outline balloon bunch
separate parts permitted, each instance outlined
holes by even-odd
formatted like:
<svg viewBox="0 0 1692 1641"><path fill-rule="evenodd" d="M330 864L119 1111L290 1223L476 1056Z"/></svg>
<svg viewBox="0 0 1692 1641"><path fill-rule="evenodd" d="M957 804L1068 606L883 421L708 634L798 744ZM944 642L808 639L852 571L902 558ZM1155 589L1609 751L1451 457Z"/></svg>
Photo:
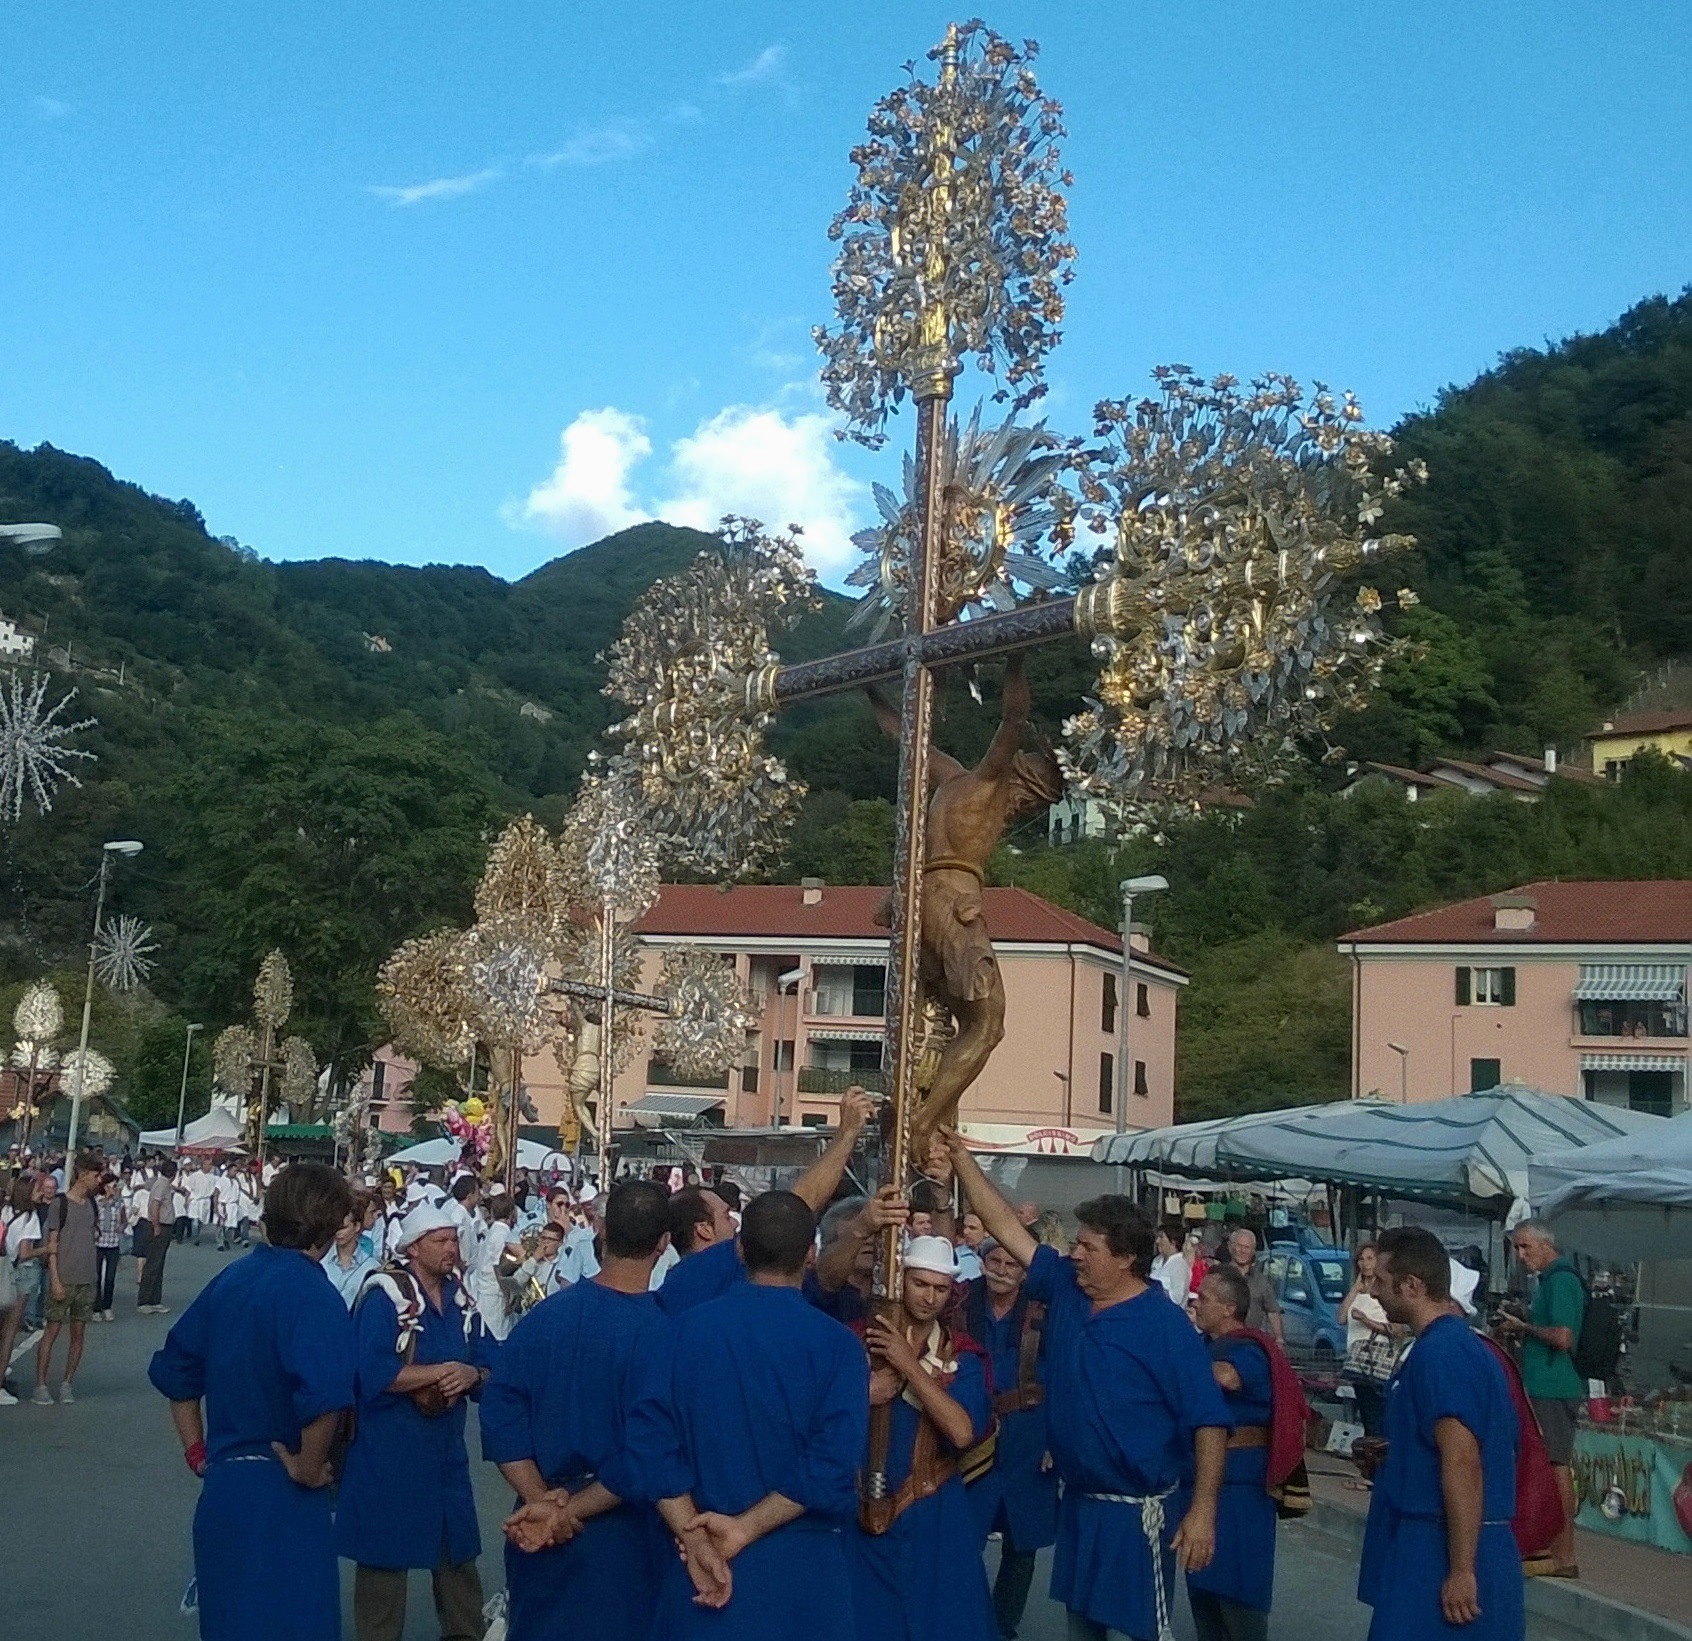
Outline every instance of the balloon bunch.
<svg viewBox="0 0 1692 1641"><path fill-rule="evenodd" d="M449 1134L461 1145L473 1143L478 1159L486 1155L492 1136L493 1126L491 1110L480 1096L472 1096L462 1101L449 1102L444 1111L444 1121Z"/></svg>

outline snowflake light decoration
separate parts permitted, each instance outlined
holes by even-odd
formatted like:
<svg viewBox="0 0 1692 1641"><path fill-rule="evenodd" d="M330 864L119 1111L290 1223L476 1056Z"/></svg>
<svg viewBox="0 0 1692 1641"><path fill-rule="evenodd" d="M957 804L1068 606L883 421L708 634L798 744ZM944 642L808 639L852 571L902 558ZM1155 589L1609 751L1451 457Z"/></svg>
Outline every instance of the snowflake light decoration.
<svg viewBox="0 0 1692 1641"><path fill-rule="evenodd" d="M1066 194L1072 179L1059 160L1062 108L1041 92L1030 67L1039 48L1030 40L1019 50L978 21L950 29L945 42L928 55L940 65L935 84L912 78L874 106L866 141L851 152L858 179L828 233L840 246L832 274L838 328L817 327L813 336L826 361L821 374L831 406L847 416L845 435L873 448L884 444L887 417L918 379L954 375L960 355L973 354L980 369L1003 378L995 396L1023 409L1044 393L1044 358L1057 343L1075 251L1068 237Z"/></svg>
<svg viewBox="0 0 1692 1641"><path fill-rule="evenodd" d="M105 922L95 940L95 963L97 976L110 990L126 992L143 983L157 964L150 954L157 950L150 927L134 916L123 914Z"/></svg>
<svg viewBox="0 0 1692 1641"><path fill-rule="evenodd" d="M49 982L35 981L26 987L14 1011L13 1024L16 1037L46 1046L63 1031L63 1006L56 990Z"/></svg>
<svg viewBox="0 0 1692 1641"><path fill-rule="evenodd" d="M103 1095L111 1086L116 1072L112 1062L96 1050L77 1048L66 1054L61 1065L60 1083L64 1093L76 1095L80 1080L80 1097L85 1100Z"/></svg>
<svg viewBox="0 0 1692 1641"><path fill-rule="evenodd" d="M741 1063L748 1030L757 1022L751 1004L732 967L721 955L698 948L680 948L666 955L658 992L669 1000L672 1012L661 1020L654 1037L654 1055L686 1077L715 1075Z"/></svg>
<svg viewBox="0 0 1692 1641"><path fill-rule="evenodd" d="M44 711L48 675L32 673L27 687L19 673L13 670L0 688L0 820L18 822L26 795L43 816L51 810L53 797L61 781L79 788L82 784L72 768L74 761L96 761L96 754L71 745L71 738L97 725L93 717L67 723L62 716L77 697L75 688Z"/></svg>

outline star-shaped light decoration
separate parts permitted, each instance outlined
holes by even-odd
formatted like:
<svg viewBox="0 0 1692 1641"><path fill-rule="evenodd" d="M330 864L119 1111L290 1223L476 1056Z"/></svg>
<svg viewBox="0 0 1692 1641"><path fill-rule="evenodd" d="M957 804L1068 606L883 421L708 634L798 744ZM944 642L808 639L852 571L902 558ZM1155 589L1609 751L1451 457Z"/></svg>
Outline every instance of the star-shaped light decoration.
<svg viewBox="0 0 1692 1641"><path fill-rule="evenodd" d="M96 754L71 745L72 738L97 724L91 717L68 723L62 716L77 696L74 688L49 708L45 705L49 676L33 672L27 685L15 670L0 687L0 821L18 822L26 796L33 801L39 814L48 814L60 783L82 786L72 767L75 761L96 761Z"/></svg>
<svg viewBox="0 0 1692 1641"><path fill-rule="evenodd" d="M151 954L158 949L149 926L136 917L124 914L106 921L95 938L95 964L97 977L112 991L128 992L143 983L156 965Z"/></svg>

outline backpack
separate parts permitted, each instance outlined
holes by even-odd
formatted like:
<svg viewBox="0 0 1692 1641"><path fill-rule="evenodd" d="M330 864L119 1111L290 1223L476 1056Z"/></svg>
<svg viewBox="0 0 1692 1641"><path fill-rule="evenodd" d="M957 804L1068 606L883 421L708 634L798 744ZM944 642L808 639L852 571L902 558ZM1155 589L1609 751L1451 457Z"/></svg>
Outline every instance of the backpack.
<svg viewBox="0 0 1692 1641"><path fill-rule="evenodd" d="M1622 1352L1623 1336L1621 1310L1611 1294L1593 1294L1582 1279L1585 1302L1582 1323L1570 1357L1582 1379L1608 1382L1616 1372Z"/></svg>
<svg viewBox="0 0 1692 1641"><path fill-rule="evenodd" d="M1565 1523L1562 1500L1537 1421L1514 1358L1489 1336L1476 1334L1502 1368L1519 1424L1516 1458L1516 1500L1511 1526L1523 1560L1532 1560L1545 1554Z"/></svg>

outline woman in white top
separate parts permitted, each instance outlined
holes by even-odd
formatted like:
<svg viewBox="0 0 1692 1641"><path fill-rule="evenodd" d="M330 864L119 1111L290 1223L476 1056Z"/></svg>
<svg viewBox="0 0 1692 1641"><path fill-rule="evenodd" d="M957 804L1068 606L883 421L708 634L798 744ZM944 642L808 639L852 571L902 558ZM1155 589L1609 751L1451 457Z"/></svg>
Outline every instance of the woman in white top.
<svg viewBox="0 0 1692 1641"><path fill-rule="evenodd" d="M1374 1244L1365 1242L1358 1247L1354 1261L1354 1280L1336 1315L1347 1326L1346 1351L1348 1365L1354 1361L1357 1348L1376 1335L1391 1337L1392 1328L1380 1303L1373 1295L1372 1288L1376 1267L1376 1249ZM1353 1371L1347 1375L1356 1396L1359 1418L1366 1436L1378 1436L1382 1433L1385 1379Z"/></svg>
<svg viewBox="0 0 1692 1641"><path fill-rule="evenodd" d="M44 1271L45 1240L40 1214L34 1203L35 1177L26 1173L13 1184L10 1200L0 1218L4 1222L5 1238L3 1257L9 1279L6 1291L14 1296L0 1311L0 1378L5 1374L26 1309L39 1287ZM0 1387L0 1406L15 1406L17 1399Z"/></svg>

